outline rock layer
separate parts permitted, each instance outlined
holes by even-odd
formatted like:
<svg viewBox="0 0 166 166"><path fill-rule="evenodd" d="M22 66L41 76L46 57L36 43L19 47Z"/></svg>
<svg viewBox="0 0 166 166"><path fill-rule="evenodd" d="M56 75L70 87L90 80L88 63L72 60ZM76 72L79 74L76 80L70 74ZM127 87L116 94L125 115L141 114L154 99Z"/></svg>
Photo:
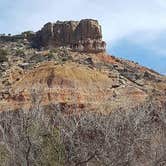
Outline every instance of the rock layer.
<svg viewBox="0 0 166 166"><path fill-rule="evenodd" d="M70 48L74 51L85 52L101 52L105 51L106 43L102 40L102 36L101 27L98 22L97 20L87 19L83 19L85 20L77 21L63 21L65 22L58 21L55 23L49 23L45 24L43 28L39 31L36 34L34 38L33 43L34 46L39 48L43 47L48 48L52 48L62 46L66 46Z"/></svg>
<svg viewBox="0 0 166 166"><path fill-rule="evenodd" d="M140 105L146 105L147 100L151 100L151 96L155 97L159 94L157 99L161 104L165 102L166 86L166 81L164 77L153 71L141 66L136 63L110 56L105 53L84 53L74 52L64 48L60 48L53 50L47 50L43 51L27 49L23 56L19 56L17 52L16 56L13 56L13 47L15 47L14 43L8 43L8 48L10 48L11 56L9 54L8 59L11 65L2 64L0 84L0 111L23 109L24 110L29 110L38 104L35 103L37 102L43 110L45 106L53 105L62 107L62 111L69 113L73 111L78 112L87 110L92 111L106 113L121 109L128 110L136 108ZM19 48L23 48L21 44ZM18 43L15 43L18 47Z"/></svg>

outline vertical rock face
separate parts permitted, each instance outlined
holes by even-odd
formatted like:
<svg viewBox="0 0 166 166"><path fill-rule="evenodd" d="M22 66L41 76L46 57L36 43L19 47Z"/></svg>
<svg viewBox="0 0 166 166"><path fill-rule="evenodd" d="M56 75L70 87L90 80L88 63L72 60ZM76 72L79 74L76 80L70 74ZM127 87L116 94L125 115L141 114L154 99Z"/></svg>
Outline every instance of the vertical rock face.
<svg viewBox="0 0 166 166"><path fill-rule="evenodd" d="M63 21L65 22L58 21L55 23L47 23L41 30L37 32L33 40L33 45L40 48L43 47L50 48L62 46L66 46L70 48L74 51L85 52L101 52L105 51L106 43L102 40L102 36L101 27L98 22L97 20L87 19L83 19L85 20L77 21Z"/></svg>
<svg viewBox="0 0 166 166"><path fill-rule="evenodd" d="M81 20L75 31L76 35L76 39L77 41L81 40L85 40L89 38L92 39L101 39L102 37L101 31L101 27L96 20Z"/></svg>

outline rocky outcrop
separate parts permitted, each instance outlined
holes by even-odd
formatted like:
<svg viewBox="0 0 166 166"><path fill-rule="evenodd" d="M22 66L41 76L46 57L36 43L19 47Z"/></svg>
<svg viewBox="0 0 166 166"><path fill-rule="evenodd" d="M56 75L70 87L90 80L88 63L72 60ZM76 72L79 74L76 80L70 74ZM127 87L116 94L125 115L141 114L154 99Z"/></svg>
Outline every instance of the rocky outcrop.
<svg viewBox="0 0 166 166"><path fill-rule="evenodd" d="M32 43L34 47L38 47L39 48L43 47L48 48L52 48L62 46L68 47L72 49L73 51L86 52L101 52L105 51L106 43L102 40L102 36L101 27L98 22L97 20L87 19L83 19L85 20L77 21L63 21L65 22L58 21L55 23L47 23L41 30L37 32L34 38Z"/></svg>

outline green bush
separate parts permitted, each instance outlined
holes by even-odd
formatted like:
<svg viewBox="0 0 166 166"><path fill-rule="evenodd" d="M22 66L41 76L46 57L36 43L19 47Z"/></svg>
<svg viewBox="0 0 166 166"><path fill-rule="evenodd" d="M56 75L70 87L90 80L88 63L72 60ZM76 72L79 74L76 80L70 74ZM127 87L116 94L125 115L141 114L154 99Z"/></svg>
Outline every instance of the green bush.
<svg viewBox="0 0 166 166"><path fill-rule="evenodd" d="M41 152L42 150L42 164L45 165L49 165L60 166L64 165L65 157L65 148L62 142L61 143L60 132L58 129L54 128L52 132L48 135L42 137Z"/></svg>
<svg viewBox="0 0 166 166"><path fill-rule="evenodd" d="M7 50L3 49L0 49L0 63L7 61L8 61L7 54L8 56L8 54Z"/></svg>
<svg viewBox="0 0 166 166"><path fill-rule="evenodd" d="M9 153L5 145L0 144L0 164L1 166L5 166L8 161L10 156L9 157Z"/></svg>
<svg viewBox="0 0 166 166"><path fill-rule="evenodd" d="M25 55L24 50L19 49L17 50L16 51L15 55L18 56L24 56Z"/></svg>
<svg viewBox="0 0 166 166"><path fill-rule="evenodd" d="M33 35L35 33L32 31L26 31L21 34L25 36L25 37L29 37Z"/></svg>

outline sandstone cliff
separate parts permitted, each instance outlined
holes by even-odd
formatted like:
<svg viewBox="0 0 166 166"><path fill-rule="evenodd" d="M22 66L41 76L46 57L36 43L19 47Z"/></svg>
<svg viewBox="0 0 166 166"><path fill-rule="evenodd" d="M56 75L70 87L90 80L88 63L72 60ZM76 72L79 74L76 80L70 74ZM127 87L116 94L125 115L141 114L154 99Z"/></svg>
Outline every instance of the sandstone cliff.
<svg viewBox="0 0 166 166"><path fill-rule="evenodd" d="M63 21L65 22L58 21L55 23L48 23L39 31L36 34L33 41L33 45L40 48L41 47L51 48L55 47L64 46L71 48L73 51L86 52L101 52L105 51L106 46L106 42L102 41L102 36L101 27L98 22L97 20L87 19L79 21Z"/></svg>

